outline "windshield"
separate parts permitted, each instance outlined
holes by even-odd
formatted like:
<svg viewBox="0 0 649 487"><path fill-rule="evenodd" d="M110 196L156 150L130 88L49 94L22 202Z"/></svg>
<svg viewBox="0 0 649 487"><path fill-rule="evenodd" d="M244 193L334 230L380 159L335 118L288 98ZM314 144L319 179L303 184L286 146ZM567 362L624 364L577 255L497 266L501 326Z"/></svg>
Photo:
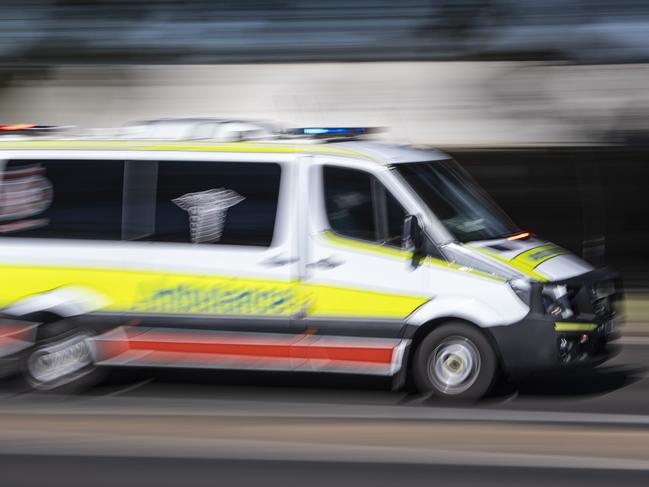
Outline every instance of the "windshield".
<svg viewBox="0 0 649 487"><path fill-rule="evenodd" d="M458 241L465 242L500 238L514 234L519 231L515 225L508 217L458 164L451 160L398 164L394 166L398 172L423 200L446 228Z"/></svg>

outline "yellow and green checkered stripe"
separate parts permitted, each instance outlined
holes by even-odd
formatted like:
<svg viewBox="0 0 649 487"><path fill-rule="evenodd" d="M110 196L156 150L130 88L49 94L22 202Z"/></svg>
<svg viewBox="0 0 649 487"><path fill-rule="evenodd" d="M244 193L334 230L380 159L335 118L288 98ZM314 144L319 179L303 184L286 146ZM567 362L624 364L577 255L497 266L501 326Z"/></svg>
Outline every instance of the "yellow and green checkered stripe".
<svg viewBox="0 0 649 487"><path fill-rule="evenodd" d="M554 244L544 244L521 253L510 259L503 257L498 253L482 247L471 245L472 248L486 255L510 266L519 271L527 276L539 281L544 282L550 280L547 276L535 270L541 264L557 256L570 253L568 251Z"/></svg>

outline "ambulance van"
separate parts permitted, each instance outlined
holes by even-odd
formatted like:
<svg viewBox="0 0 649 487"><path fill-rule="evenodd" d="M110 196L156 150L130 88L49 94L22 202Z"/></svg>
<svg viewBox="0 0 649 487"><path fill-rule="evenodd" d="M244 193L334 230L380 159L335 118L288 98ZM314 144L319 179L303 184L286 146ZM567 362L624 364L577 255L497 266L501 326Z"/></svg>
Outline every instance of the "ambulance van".
<svg viewBox="0 0 649 487"><path fill-rule="evenodd" d="M615 302L620 293L614 273L594 268L566 250L518 228L456 162L440 151L381 144L363 139L364 128L306 128L256 141L37 139L0 142L0 307L0 358L36 390L65 390L90 385L107 366L239 369L366 374L390 377L395 388L412 385L422 392L453 399L476 399L486 394L500 373L512 377L531 372L596 366L609 356L607 342L614 336Z"/></svg>

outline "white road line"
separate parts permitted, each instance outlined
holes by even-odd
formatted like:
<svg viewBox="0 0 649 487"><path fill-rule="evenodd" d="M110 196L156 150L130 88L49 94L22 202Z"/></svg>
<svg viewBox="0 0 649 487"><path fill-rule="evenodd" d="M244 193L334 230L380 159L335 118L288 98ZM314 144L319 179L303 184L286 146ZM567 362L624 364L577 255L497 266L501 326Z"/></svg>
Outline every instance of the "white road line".
<svg viewBox="0 0 649 487"><path fill-rule="evenodd" d="M649 337L645 336L624 336L611 343L615 344L628 345L649 345Z"/></svg>
<svg viewBox="0 0 649 487"><path fill-rule="evenodd" d="M126 442L121 437L109 436L96 441L81 435L68 435L57 443L56 454L82 456L115 456L173 458L291 461L303 461L357 463L400 463L434 465L457 465L511 467L616 470L649 471L649 461L638 459L619 459L594 456L533 454L502 452L502 453L402 447L363 446L284 441L192 438L176 438L170 443L156 441L144 436L129 437ZM4 441L0 445L0 454L52 455L51 444L44 444L36 438L30 440L20 439Z"/></svg>
<svg viewBox="0 0 649 487"><path fill-rule="evenodd" d="M313 403L214 400L173 400L169 406L160 406L160 400L136 400L131 398L105 397L75 402L40 401L36 404L10 401L0 405L0 414L39 415L100 415L132 417L156 415L174 417L197 417L278 418L372 420L467 421L514 423L545 423L568 424L618 425L649 426L649 415L544 411L536 411L504 409L419 406L385 406Z"/></svg>

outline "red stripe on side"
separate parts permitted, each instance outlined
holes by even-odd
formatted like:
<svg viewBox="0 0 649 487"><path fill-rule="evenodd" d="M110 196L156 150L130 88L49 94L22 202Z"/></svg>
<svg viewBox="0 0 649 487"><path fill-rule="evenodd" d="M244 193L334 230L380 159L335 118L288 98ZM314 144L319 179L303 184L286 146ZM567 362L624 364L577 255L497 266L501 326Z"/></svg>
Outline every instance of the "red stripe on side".
<svg viewBox="0 0 649 487"><path fill-rule="evenodd" d="M255 343L236 342L220 343L215 341L210 343L158 341L139 339L131 339L128 346L132 350L147 350L159 352L178 352L194 354L202 354L257 357L280 358L295 358L374 363L389 364L392 358L393 347L384 348L361 346L339 347L313 344L309 345L276 344L270 343L265 344Z"/></svg>
<svg viewBox="0 0 649 487"><path fill-rule="evenodd" d="M297 346L293 349L300 349L304 348L310 359L319 360L347 361L352 362L387 364L391 363L393 351L394 347L346 346L347 347L337 346L318 345L317 342L310 346Z"/></svg>
<svg viewBox="0 0 649 487"><path fill-rule="evenodd" d="M0 323L0 344L6 341L21 340L26 341L30 341L32 335L31 331L34 325L32 324Z"/></svg>
<svg viewBox="0 0 649 487"><path fill-rule="evenodd" d="M169 352L198 353L205 354L257 356L290 358L290 345L266 344L268 345L243 343L222 343L214 342L208 343L186 342L158 341L139 339L130 340L130 350L145 350Z"/></svg>
<svg viewBox="0 0 649 487"><path fill-rule="evenodd" d="M241 336L179 332L165 332L151 330L136 335L125 330L124 335L100 338L97 342L100 360L107 360L128 351L155 352L161 355L170 354L190 354L186 357L176 356L178 360L192 360L189 355L213 356L215 360L224 359L231 360L283 359L299 359L319 361L347 362L361 364L389 365L392 361L394 350L397 344L370 344L351 338L347 342L343 337L338 337L335 344L326 344L327 338L323 337L320 344L320 337L309 336L307 341L303 335L281 336L267 336L261 335Z"/></svg>

